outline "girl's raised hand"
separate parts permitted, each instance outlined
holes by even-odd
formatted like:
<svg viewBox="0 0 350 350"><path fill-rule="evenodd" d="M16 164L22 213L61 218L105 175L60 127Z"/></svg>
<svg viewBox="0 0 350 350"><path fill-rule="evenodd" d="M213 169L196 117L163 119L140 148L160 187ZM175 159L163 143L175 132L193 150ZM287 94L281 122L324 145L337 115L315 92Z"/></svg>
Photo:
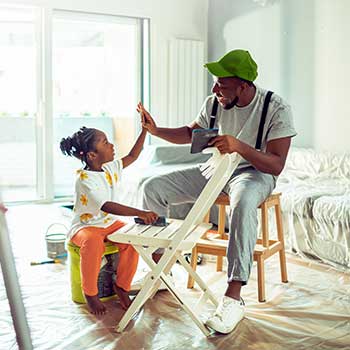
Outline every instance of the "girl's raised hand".
<svg viewBox="0 0 350 350"><path fill-rule="evenodd" d="M142 127L152 134L153 135L155 135L157 132L157 126L149 112L145 109L141 102L139 102L136 109L139 114L140 114L141 118Z"/></svg>

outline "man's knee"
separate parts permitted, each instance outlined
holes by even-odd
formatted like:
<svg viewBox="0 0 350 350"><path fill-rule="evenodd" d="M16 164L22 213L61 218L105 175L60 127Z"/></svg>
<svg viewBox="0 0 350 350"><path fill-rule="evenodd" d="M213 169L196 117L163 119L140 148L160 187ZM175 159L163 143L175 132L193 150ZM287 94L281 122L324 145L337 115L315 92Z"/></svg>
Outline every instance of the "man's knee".
<svg viewBox="0 0 350 350"><path fill-rule="evenodd" d="M155 176L157 177L152 177L146 180L143 186L143 197L147 197L153 194L158 192L160 188L160 183L161 181L159 176Z"/></svg>
<svg viewBox="0 0 350 350"><path fill-rule="evenodd" d="M253 214L257 212L257 204L248 197L250 196L243 196L239 198L234 198L232 199L230 204L231 210L231 216L234 215L248 215Z"/></svg>
<svg viewBox="0 0 350 350"><path fill-rule="evenodd" d="M162 180L160 176L156 176L149 179L144 183L142 193L142 204L144 209L152 210L156 210L159 215L159 206L166 206L164 198L164 194L167 191L162 190Z"/></svg>

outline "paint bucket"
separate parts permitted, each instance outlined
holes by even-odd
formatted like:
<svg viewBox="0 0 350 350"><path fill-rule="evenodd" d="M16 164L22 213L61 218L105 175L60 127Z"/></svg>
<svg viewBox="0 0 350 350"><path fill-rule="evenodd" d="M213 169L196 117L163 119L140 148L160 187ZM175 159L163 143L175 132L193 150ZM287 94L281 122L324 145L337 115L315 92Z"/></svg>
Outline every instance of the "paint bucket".
<svg viewBox="0 0 350 350"><path fill-rule="evenodd" d="M68 230L66 226L62 224L58 223L53 223L47 228L45 236L46 243L47 249L47 254L48 258L53 259L65 257L67 256L67 253L65 245L67 232Z"/></svg>

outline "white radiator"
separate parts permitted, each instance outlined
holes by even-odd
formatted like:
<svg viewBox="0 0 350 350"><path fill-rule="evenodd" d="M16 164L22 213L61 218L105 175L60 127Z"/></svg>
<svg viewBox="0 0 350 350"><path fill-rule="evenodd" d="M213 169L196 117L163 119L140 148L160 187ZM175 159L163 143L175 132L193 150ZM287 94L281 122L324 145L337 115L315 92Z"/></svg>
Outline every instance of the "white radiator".
<svg viewBox="0 0 350 350"><path fill-rule="evenodd" d="M177 39L172 39L170 43L169 62L169 104L167 125L171 127L179 127L187 124L194 120L198 113L206 95L206 82L205 78L206 70L203 66L205 62L204 49L204 42L199 40Z"/></svg>

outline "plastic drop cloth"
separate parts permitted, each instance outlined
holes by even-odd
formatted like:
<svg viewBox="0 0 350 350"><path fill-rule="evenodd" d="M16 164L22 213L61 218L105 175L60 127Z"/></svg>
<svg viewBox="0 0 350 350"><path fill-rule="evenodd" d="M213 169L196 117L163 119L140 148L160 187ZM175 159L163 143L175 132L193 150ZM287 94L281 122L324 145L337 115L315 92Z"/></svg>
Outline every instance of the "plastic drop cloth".
<svg viewBox="0 0 350 350"><path fill-rule="evenodd" d="M293 148L289 154L284 171L278 179L276 191L282 192L282 201L283 221L287 247L297 252L301 255L315 257L324 262L331 264L339 269L348 270L350 266L350 154L335 154L327 152L318 152L308 149L301 149Z"/></svg>
<svg viewBox="0 0 350 350"><path fill-rule="evenodd" d="M242 294L246 304L246 317L230 335L215 334L207 339L167 291L158 292L154 299L147 302L142 310L122 334L114 333L114 327L124 313L115 299L106 302L108 312L105 316L97 318L87 312L86 306L73 303L70 298L69 270L66 264L53 264L33 266L28 265L33 260L46 259L46 249L44 235L46 227L53 222L65 222L70 219L62 215L62 211L57 205L11 206L7 215L12 239L22 293L34 347L39 350L58 349L66 350L157 349L275 349L350 349L350 275L323 264L304 260L292 254L287 254L288 284L281 283L277 255L266 262L265 268L267 303L258 303L257 296L256 266L253 267L251 278L247 286L243 287ZM18 349L2 278L0 274L0 350ZM223 294L226 286L226 272L216 272L214 263L205 262L197 268L218 297ZM173 274L176 285L185 295L190 302L197 302L199 295L198 289L188 290L186 286L187 276L178 265L174 267ZM206 318L214 309L210 302L202 303L201 317ZM143 273L141 264L138 278Z"/></svg>

